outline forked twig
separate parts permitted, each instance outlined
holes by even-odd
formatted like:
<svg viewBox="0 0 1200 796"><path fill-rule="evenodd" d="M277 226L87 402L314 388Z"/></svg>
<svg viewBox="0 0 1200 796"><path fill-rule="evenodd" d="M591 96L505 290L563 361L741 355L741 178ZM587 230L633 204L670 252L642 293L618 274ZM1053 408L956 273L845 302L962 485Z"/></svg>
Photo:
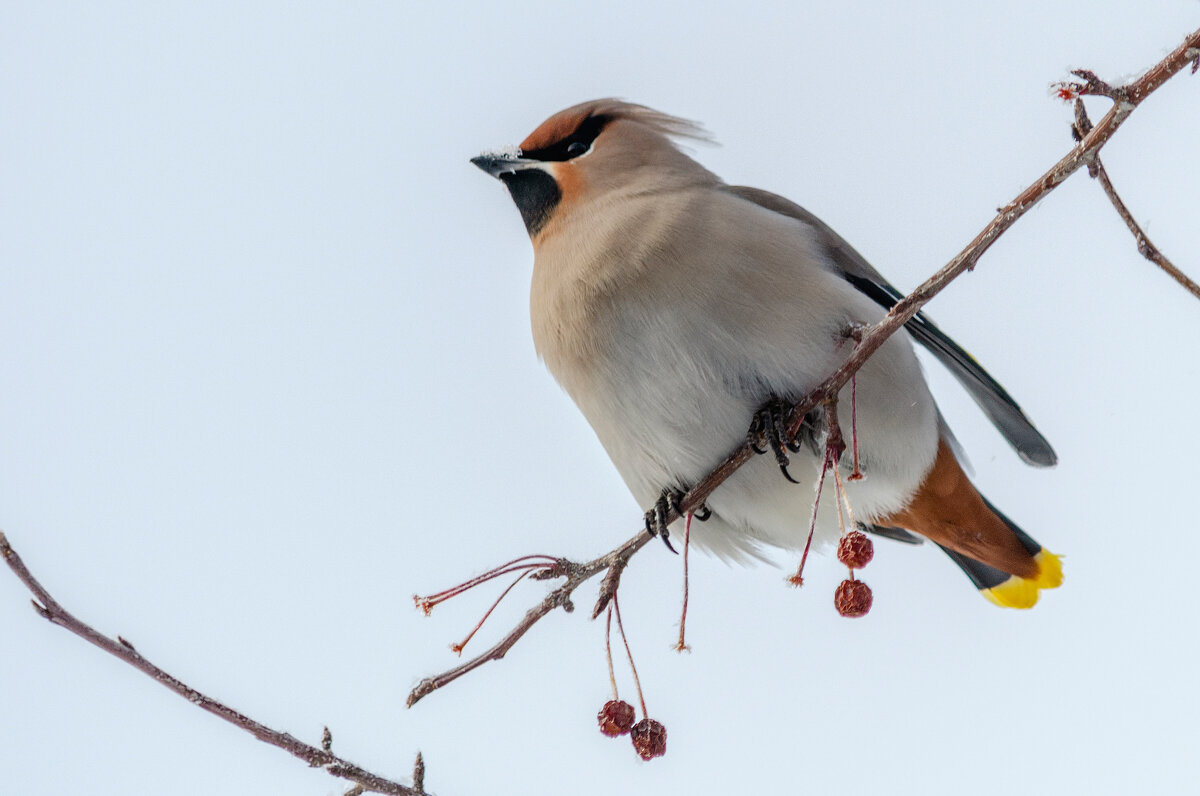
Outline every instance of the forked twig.
<svg viewBox="0 0 1200 796"><path fill-rule="evenodd" d="M602 556L581 564L561 559L554 567L532 576L535 580L564 576L565 581L549 593L541 602L529 609L516 626L491 648L464 663L438 675L423 679L409 694L405 704L410 707L425 696L490 661L500 660L535 623L556 608L562 607L569 612L575 610L570 596L583 583L601 572L607 573L600 590L600 595L592 613L593 619L604 610L619 584L620 576L632 555L646 545L652 537L640 532L619 547Z"/></svg>

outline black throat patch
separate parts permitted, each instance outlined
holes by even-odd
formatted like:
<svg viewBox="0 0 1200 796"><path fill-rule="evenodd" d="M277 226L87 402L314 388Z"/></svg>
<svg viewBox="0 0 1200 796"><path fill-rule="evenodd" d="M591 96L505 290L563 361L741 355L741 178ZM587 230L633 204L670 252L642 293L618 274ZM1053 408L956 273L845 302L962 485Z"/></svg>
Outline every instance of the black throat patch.
<svg viewBox="0 0 1200 796"><path fill-rule="evenodd" d="M536 168L527 168L519 171L503 174L500 178L508 188L513 200L520 212L524 223L530 236L535 236L543 227L561 199L561 192L554 178L543 170Z"/></svg>

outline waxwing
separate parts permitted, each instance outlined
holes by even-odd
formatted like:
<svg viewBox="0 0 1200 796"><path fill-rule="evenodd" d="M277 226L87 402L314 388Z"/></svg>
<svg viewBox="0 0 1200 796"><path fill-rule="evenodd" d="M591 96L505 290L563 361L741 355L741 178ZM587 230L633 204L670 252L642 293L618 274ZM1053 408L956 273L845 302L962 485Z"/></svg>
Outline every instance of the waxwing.
<svg viewBox="0 0 1200 796"><path fill-rule="evenodd" d="M472 162L507 185L532 240L535 255L531 292L532 329L537 353L584 414L636 499L646 508L681 486L693 484L743 442L752 423L770 428L772 412L809 392L846 360L854 346L846 330L878 321L902 295L850 245L802 207L767 191L725 184L677 147L678 138L704 138L698 125L639 105L602 98L551 115L514 150L482 154ZM1011 397L977 362L921 313L870 358L838 397L840 427L852 409L861 480L845 480L845 494L861 528L907 542L928 538L945 550L984 595L999 605L1026 609L1062 580L1060 561L982 497L962 469L957 443L935 405L911 343L923 345L959 380L1023 461L1036 466L1054 466L1057 455ZM691 542L727 559L761 556L765 547L802 548L808 535L814 492L785 481L769 455L750 460L706 500L710 518L692 529ZM814 484L823 470L826 423L818 413L809 418L784 472L799 483ZM838 501L825 499L818 513L815 538L829 542L839 537ZM841 456L841 475L850 475L850 456Z"/></svg>

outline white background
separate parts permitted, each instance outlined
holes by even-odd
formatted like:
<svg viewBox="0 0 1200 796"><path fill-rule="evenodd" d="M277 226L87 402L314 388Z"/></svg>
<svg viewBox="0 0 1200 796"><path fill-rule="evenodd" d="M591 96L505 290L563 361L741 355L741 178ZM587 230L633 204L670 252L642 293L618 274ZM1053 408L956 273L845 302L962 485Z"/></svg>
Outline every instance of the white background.
<svg viewBox="0 0 1200 796"><path fill-rule="evenodd" d="M4 3L0 31L0 527L53 594L99 630L124 636L165 669L264 722L315 743L328 723L338 752L381 773L406 779L416 749L426 753L429 789L439 794L1184 792L1196 779L1196 473L1199 304L1143 260L1097 185L1080 173L1036 209L931 306L931 315L1004 383L1055 445L1062 462L1053 472L1025 468L941 369L929 376L988 496L1065 560L1067 582L1029 613L989 606L939 550L881 543L865 576L877 598L869 618L844 621L830 606L842 569L825 555L811 561L804 590L785 588L782 569L735 568L694 556L689 656L671 652L680 601L679 560L655 545L633 561L621 597L651 712L669 727L669 754L648 764L595 730L594 714L607 695L602 628L579 612L548 617L508 656L405 711L403 698L418 679L456 662L446 646L468 630L499 589L484 589L422 618L410 600L525 552L591 557L629 537L641 516L584 421L535 359L526 318L531 249L505 189L467 163L480 150L519 141L549 114L583 99L616 95L703 122L724 145L695 155L726 180L779 191L817 212L902 288L912 287L956 253L1001 206L1070 148L1069 111L1046 87L1076 65L1126 79L1160 58L1200 23L1196 1L903 4L692 3L364 3L194 4ZM37 618L16 578L0 572L0 791L17 794L336 794L345 786L203 713L132 669ZM1158 246L1198 276L1199 79L1180 76L1147 101L1103 152L1113 179ZM479 640L487 644L545 590L536 583L518 588Z"/></svg>

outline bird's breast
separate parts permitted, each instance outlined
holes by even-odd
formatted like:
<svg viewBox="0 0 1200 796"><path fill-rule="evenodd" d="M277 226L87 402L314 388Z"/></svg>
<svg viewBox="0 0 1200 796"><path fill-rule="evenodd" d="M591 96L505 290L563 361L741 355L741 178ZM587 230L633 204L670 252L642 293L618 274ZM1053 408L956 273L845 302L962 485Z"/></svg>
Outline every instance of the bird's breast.
<svg viewBox="0 0 1200 796"><path fill-rule="evenodd" d="M802 228L783 219L766 221L779 229L762 230L759 215L739 216L742 201L718 209L703 197L671 204L634 202L620 214L597 213L579 234L544 243L537 253L531 299L534 340L541 358L583 412L635 494L648 490L636 484L691 480L704 474L743 438L753 411L772 395L799 397L836 366L847 353L839 336L847 318L827 293L843 287L814 255Z"/></svg>

